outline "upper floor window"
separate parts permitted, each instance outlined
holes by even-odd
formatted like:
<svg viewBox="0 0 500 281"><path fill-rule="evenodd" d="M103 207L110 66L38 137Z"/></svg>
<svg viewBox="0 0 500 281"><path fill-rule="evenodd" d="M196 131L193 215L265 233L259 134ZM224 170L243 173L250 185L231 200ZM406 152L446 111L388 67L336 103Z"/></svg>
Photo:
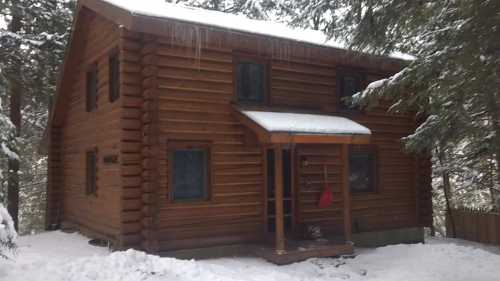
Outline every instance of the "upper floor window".
<svg viewBox="0 0 500 281"><path fill-rule="evenodd" d="M266 99L266 90L267 66L265 63L250 61L241 61L236 63L236 94L238 102L260 104L264 103Z"/></svg>
<svg viewBox="0 0 500 281"><path fill-rule="evenodd" d="M209 191L209 158L210 152L208 144L202 143L178 142L169 144L169 155L170 197L172 201L197 201L209 199L208 189Z"/></svg>
<svg viewBox="0 0 500 281"><path fill-rule="evenodd" d="M356 93L362 90L362 82L363 78L362 74L353 72L346 72L337 74L337 83L338 95L339 99L338 101L340 110L357 110L346 102L345 98L352 97Z"/></svg>
<svg viewBox="0 0 500 281"><path fill-rule="evenodd" d="M114 52L109 58L109 101L112 102L116 101L120 96L120 71L119 56L117 52Z"/></svg>
<svg viewBox="0 0 500 281"><path fill-rule="evenodd" d="M97 149L93 149L86 152L86 194L88 195L92 194L96 194L97 190Z"/></svg>
<svg viewBox="0 0 500 281"><path fill-rule="evenodd" d="M376 188L376 160L375 151L372 149L364 149L351 149L349 157L349 183L350 191L354 193L367 192L375 192Z"/></svg>
<svg viewBox="0 0 500 281"><path fill-rule="evenodd" d="M87 71L86 76L86 112L90 112L96 109L97 107L97 98L98 84L98 80L97 65L94 65Z"/></svg>

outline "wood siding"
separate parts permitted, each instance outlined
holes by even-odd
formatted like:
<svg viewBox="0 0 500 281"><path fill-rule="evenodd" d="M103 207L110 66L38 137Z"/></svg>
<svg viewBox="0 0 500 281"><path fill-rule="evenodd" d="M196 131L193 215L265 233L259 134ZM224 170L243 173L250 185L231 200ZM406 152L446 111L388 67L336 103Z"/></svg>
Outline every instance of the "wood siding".
<svg viewBox="0 0 500 281"><path fill-rule="evenodd" d="M233 118L230 102L233 96L232 66L232 55L229 49L201 50L205 54L198 58L190 49L173 46L165 40L160 39L157 48L159 124L161 138L159 159L160 175L160 198L157 224L158 228L157 237L160 243L160 250L167 250L185 247L203 246L250 241L258 239L262 235L263 193L263 171L261 155L261 148L257 145L246 145L245 127ZM192 203L173 203L168 196L168 170L167 145L168 141L203 141L211 143L211 192L209 201Z"/></svg>
<svg viewBox="0 0 500 281"><path fill-rule="evenodd" d="M304 54L303 49L288 46L288 52L285 56L282 49L261 47L269 45L266 40L254 36L230 35L196 29L197 36L194 43L185 37L159 37L156 49L156 55L160 141L159 167L160 177L159 207L156 237L160 250L207 246L263 239L265 225L263 156L261 146L256 143L255 137L231 115L231 104L234 100L233 61L237 54L257 55L268 60L270 73L269 80L269 106L276 108L289 108L337 115L336 78L337 69L347 67L330 59L318 60ZM416 226L420 219L417 209L417 183L425 181L414 156L403 153L399 139L415 130L415 121L412 117L385 114L386 102L383 106L366 114L347 116L369 127L373 132L373 142L377 151L377 192L369 194L353 194L352 201L353 231L366 231ZM321 224L327 233L341 235L343 230L343 202L341 190L341 173L343 164L340 145L299 145L296 150L298 167L295 228L298 232L307 224ZM168 197L168 177L167 144L169 140L208 141L212 143L212 181L211 198L208 202L186 203L172 203ZM325 163L330 171L328 181L334 188L335 203L330 209L317 208L317 201L325 183L322 174ZM364 73L369 81L384 77L392 73L387 69L363 68L358 63L355 67ZM301 156L310 159L307 167L300 167ZM174 30L183 30L189 34L187 27L177 25Z"/></svg>
<svg viewBox="0 0 500 281"><path fill-rule="evenodd" d="M120 138L121 178L122 195L121 202L122 206L121 213L121 248L136 247L141 247L144 240L143 227L143 222L150 218L148 211L149 204L145 201L149 193L147 182L143 184L143 178L147 176L148 162L147 152L144 148L145 143L145 131L151 120L145 106L146 96L143 92L142 79L142 58L143 40L142 36L128 32L120 28L120 97L119 101L121 105L121 134Z"/></svg>
<svg viewBox="0 0 500 281"><path fill-rule="evenodd" d="M93 235L103 236L113 240L120 234L120 215L121 203L120 166L116 164L108 164L103 162L103 158L107 155L118 155L120 151L120 141L121 108L118 102L110 103L108 97L108 54L118 46L118 28L113 24L91 13L81 13L81 20L75 40L82 44L77 47L78 59L72 68L72 85L69 91L64 93L66 100L65 118L61 131L61 146L62 174L64 190L62 201L62 221L70 222L77 225L83 231ZM86 73L89 67L97 63L98 73L98 94L97 109L91 112L86 112ZM97 147L97 195L87 195L85 191L86 181L86 152Z"/></svg>

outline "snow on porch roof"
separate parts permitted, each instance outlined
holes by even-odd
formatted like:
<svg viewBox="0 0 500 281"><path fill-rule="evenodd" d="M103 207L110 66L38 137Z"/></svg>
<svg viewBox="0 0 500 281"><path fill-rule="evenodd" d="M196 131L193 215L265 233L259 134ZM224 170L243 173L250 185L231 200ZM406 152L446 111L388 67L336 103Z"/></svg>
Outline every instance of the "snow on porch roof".
<svg viewBox="0 0 500 281"><path fill-rule="evenodd" d="M358 123L343 117L324 115L281 112L256 111L236 109L236 113L240 121L255 132L261 142L268 143L355 143L360 144L369 143L371 132L368 128Z"/></svg>
<svg viewBox="0 0 500 281"><path fill-rule="evenodd" d="M370 135L371 131L366 127L347 118L335 116L310 114L276 112L253 111L243 111L241 112L269 132L284 132L296 134L317 134L340 135Z"/></svg>
<svg viewBox="0 0 500 281"><path fill-rule="evenodd" d="M341 49L348 49L344 43L330 39L323 33L319 31L293 28L281 23L261 20L253 20L241 15L237 15L216 11L184 6L179 4L168 3L163 0L150 0L146 1L132 0L100 0L115 6L126 10L133 14L145 16L177 20L195 23L222 28L229 30L241 31L256 34L264 35L317 45ZM388 57L406 60L414 60L413 56L397 52L395 52Z"/></svg>

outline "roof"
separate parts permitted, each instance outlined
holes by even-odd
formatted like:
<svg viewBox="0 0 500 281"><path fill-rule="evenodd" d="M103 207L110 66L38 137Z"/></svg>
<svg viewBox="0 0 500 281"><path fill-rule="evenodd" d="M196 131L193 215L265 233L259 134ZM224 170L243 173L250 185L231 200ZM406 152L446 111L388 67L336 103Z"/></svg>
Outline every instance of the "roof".
<svg viewBox="0 0 500 281"><path fill-rule="evenodd" d="M269 36L280 38L327 47L331 47L341 49L348 49L345 43L328 38L322 31L293 28L282 23L260 20L256 20L250 19L242 15L237 15L216 11L184 6L180 4L174 4L165 2L165 0L150 0L146 1L128 0L99 0L128 11L133 15L139 15L167 19L171 19L217 27L229 30ZM388 56L394 58L408 60L412 60L414 57L410 55L396 52Z"/></svg>
<svg viewBox="0 0 500 281"><path fill-rule="evenodd" d="M337 116L311 114L307 114L280 112L250 111L242 111L242 113L269 132L286 132L296 134L319 134L342 135L370 135L371 131L366 127L356 122L346 118Z"/></svg>
<svg viewBox="0 0 500 281"><path fill-rule="evenodd" d="M290 112L254 111L250 110L236 109L235 112L240 121L249 128L256 133L261 142L268 143L355 143L359 144L364 143L368 143L372 132L368 128L354 121L344 117L328 115L298 113Z"/></svg>

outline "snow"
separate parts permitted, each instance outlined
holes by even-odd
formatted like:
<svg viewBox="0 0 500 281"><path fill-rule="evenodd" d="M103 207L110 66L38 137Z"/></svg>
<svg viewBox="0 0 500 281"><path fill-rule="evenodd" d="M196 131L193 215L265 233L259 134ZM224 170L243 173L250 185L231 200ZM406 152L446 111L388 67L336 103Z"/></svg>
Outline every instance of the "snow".
<svg viewBox="0 0 500 281"><path fill-rule="evenodd" d="M368 86L362 91L357 93L352 96L353 101L355 104L360 102L363 99L370 95L375 91L380 89L380 88L393 85L395 83L400 81L404 76L404 75L408 70L407 68L403 68L402 70L388 78L386 78L374 81L368 84ZM392 105L391 109L395 107L397 105Z"/></svg>
<svg viewBox="0 0 500 281"><path fill-rule="evenodd" d="M277 266L256 258L227 258L198 261L159 257L132 250L111 253L104 248L90 246L85 238L77 234L67 234L60 232L51 232L36 235L20 237L18 253L12 260L0 260L0 280L19 281L86 281L90 280L109 281L134 281L138 280L149 281L167 280L172 281L204 280L231 281L338 281L342 280L367 281L496 281L500 275L500 255L496 254L496 250L460 240L435 239L429 240L427 244L398 245L369 249L357 249L358 255L354 259L332 258L316 258L285 266Z"/></svg>
<svg viewBox="0 0 500 281"><path fill-rule="evenodd" d="M2 142L0 146L1 150L8 158L13 159L19 159L19 156L14 152L3 142Z"/></svg>
<svg viewBox="0 0 500 281"><path fill-rule="evenodd" d="M383 79L374 81L369 84L366 88L365 91L368 91L376 89L381 87L385 85L390 85L400 80L403 76L403 74L408 70L404 69L388 78Z"/></svg>
<svg viewBox="0 0 500 281"><path fill-rule="evenodd" d="M253 111L240 111L245 115L252 120L265 129L270 132L286 132L298 134L321 134L342 135L346 134L351 135L367 135L372 134L370 130L364 126L349 119L343 117L324 115L277 112Z"/></svg>
<svg viewBox="0 0 500 281"><path fill-rule="evenodd" d="M7 210L3 205L4 204L0 203L0 242L6 243L10 242L14 242L17 236L14 226L14 223L10 215Z"/></svg>
<svg viewBox="0 0 500 281"><path fill-rule="evenodd" d="M160 18L171 19L217 27L233 31L238 31L275 37L322 46L343 49L348 49L346 43L330 39L323 33L319 31L293 28L281 23L259 20L253 20L241 15L237 15L191 7L184 6L180 4L176 4L168 3L163 0L151 0L147 1L127 0L100 0L108 3L126 10L133 14ZM395 52L389 57L406 60L413 60L416 59L412 55Z"/></svg>
<svg viewBox="0 0 500 281"><path fill-rule="evenodd" d="M0 280L19 281L55 281L120 280L124 281L143 280L148 281L163 280L176 281L199 280L242 281L272 280L277 281L336 281L340 280L367 281L471 281L497 281L500 274L500 250L492 247L483 247L478 244L459 240L433 239L427 244L397 245L371 249L358 249L359 255L353 259L331 258L313 259L285 266L276 266L256 258L227 258L197 261L158 257L132 250L111 253L104 248L90 246L85 238L77 234L67 234L60 232L51 232L28 236L20 237L18 253L12 260L0 260Z"/></svg>

